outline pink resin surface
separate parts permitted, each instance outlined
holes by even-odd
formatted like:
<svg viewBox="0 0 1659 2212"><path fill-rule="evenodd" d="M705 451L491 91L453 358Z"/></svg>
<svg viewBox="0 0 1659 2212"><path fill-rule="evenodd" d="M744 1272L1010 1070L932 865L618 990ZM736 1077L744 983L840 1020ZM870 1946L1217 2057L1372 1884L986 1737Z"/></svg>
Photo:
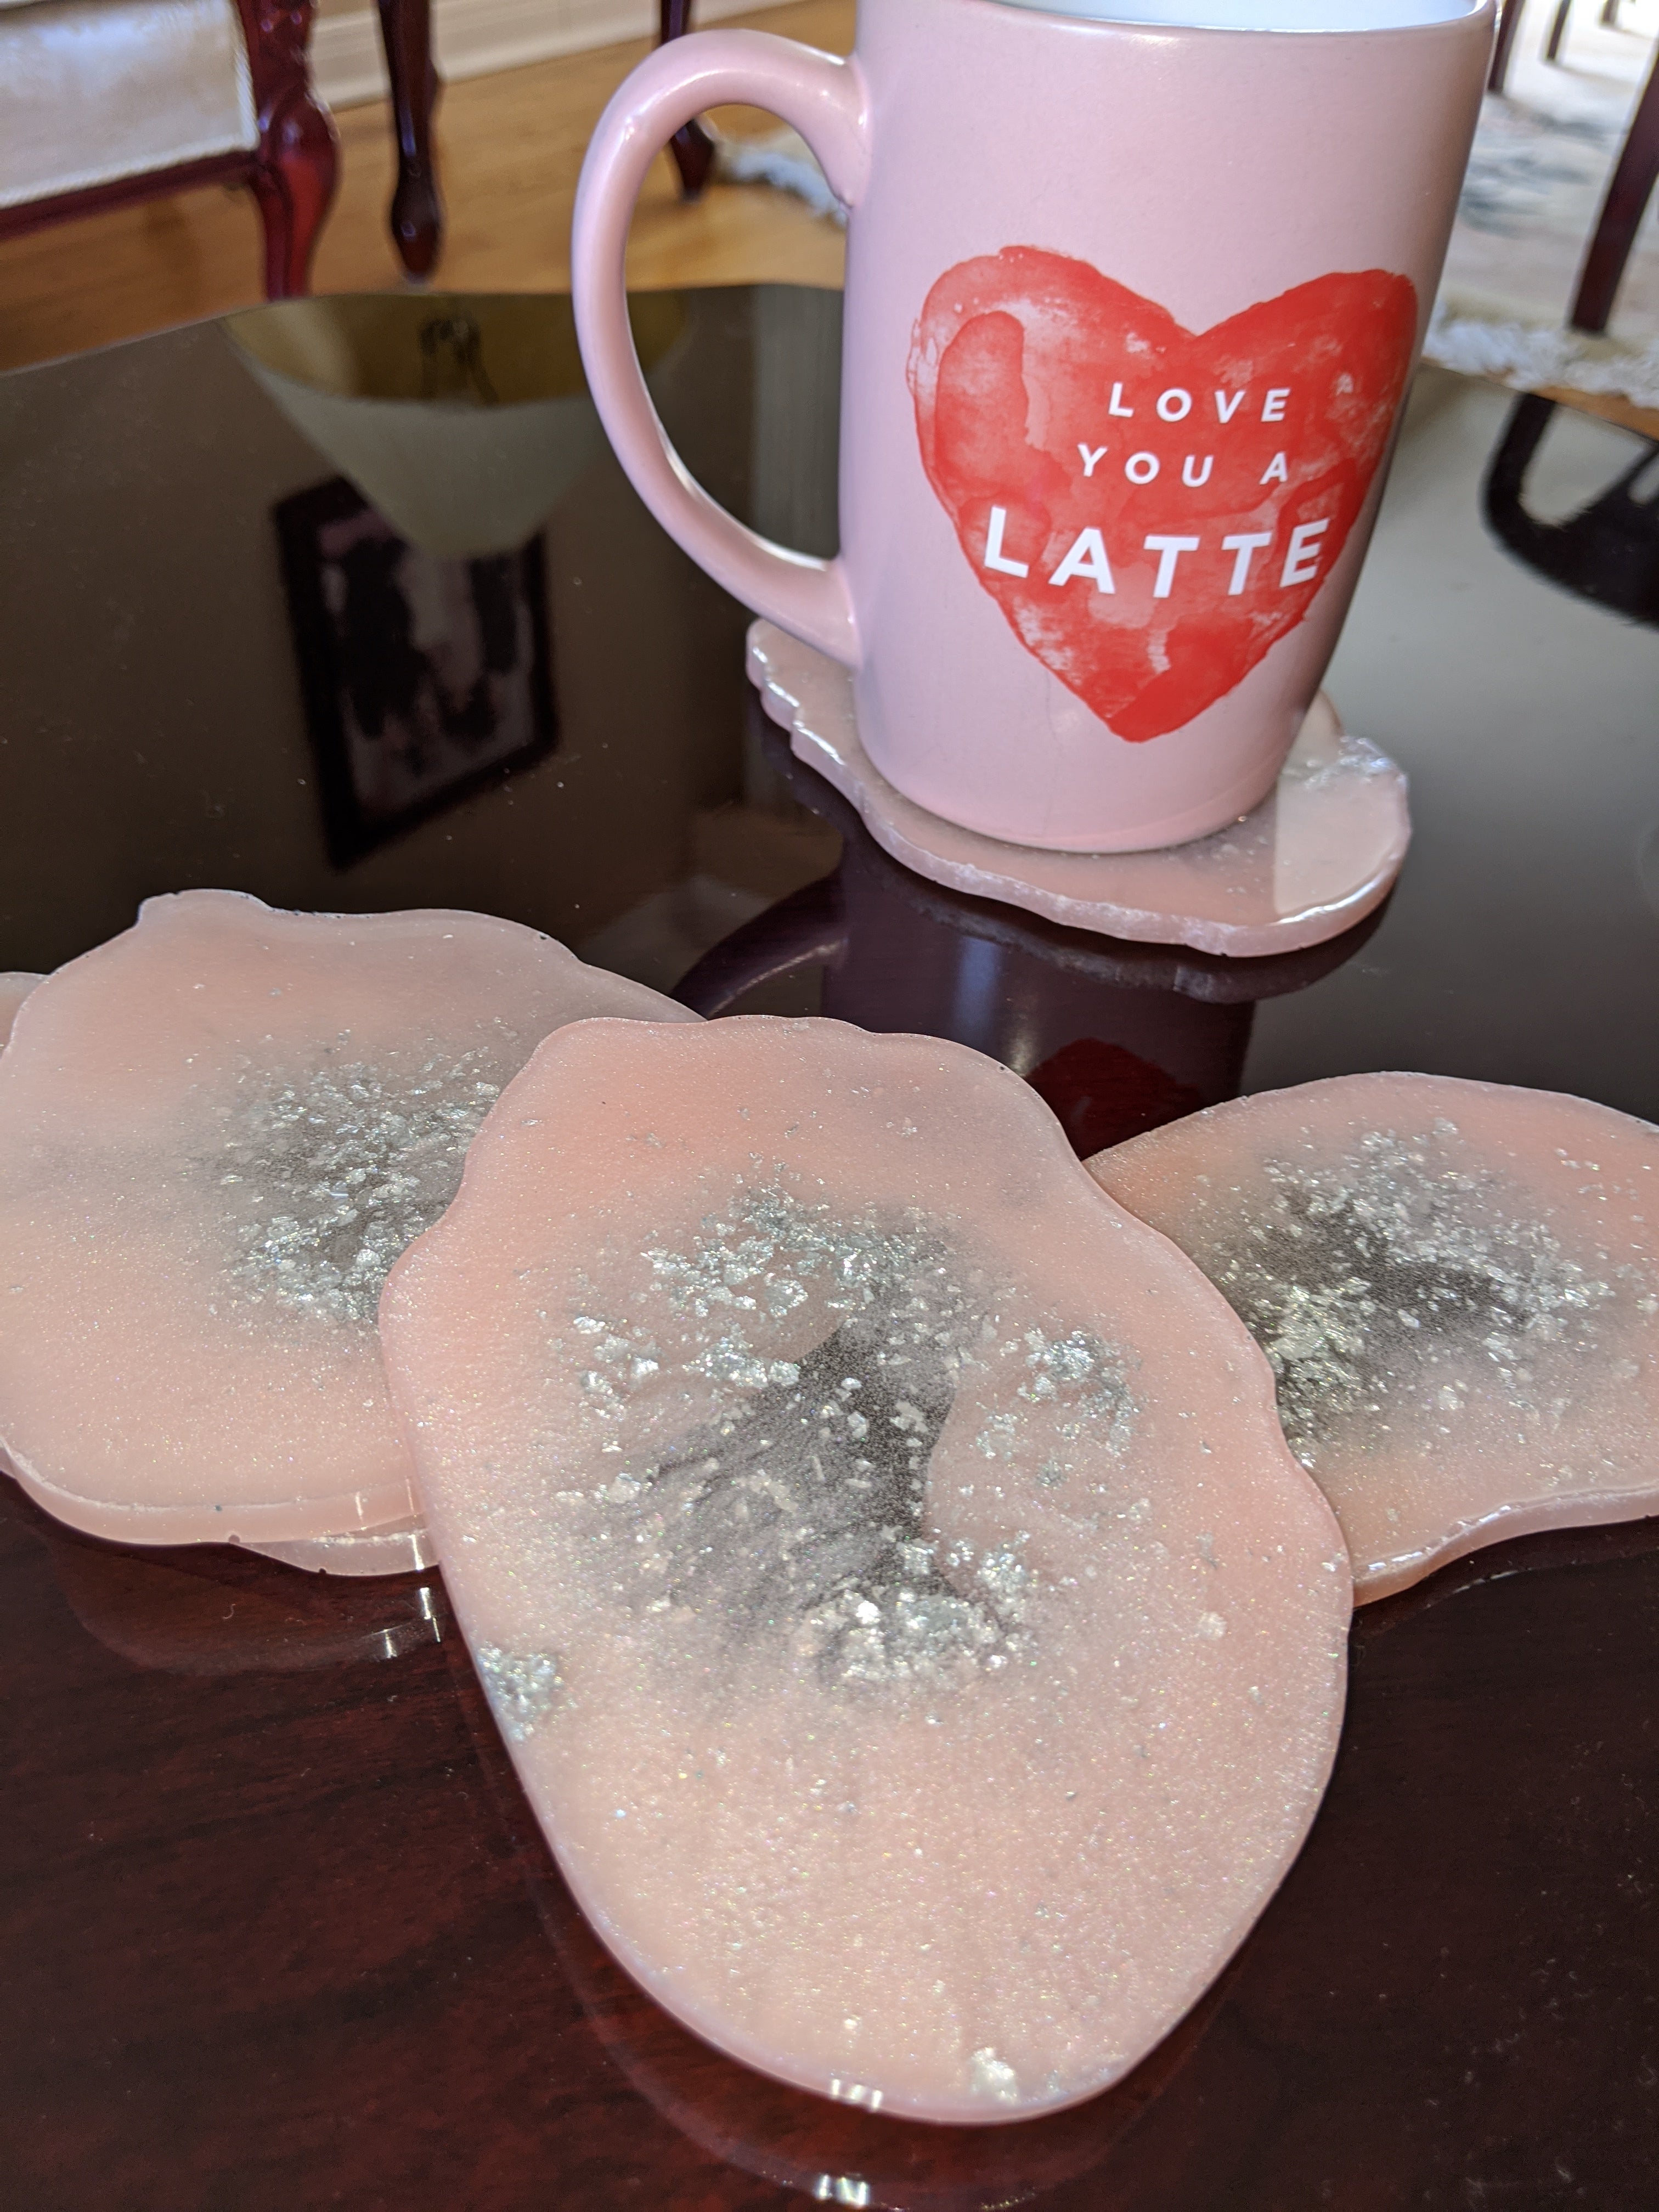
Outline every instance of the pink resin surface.
<svg viewBox="0 0 1659 2212"><path fill-rule="evenodd" d="M0 1048L7 1042L16 1012L35 985L42 980L40 975L25 971L0 971Z"/></svg>
<svg viewBox="0 0 1659 2212"><path fill-rule="evenodd" d="M852 678L836 662L768 623L756 622L748 634L747 665L769 716L789 732L792 751L851 801L882 849L927 880L1022 908L1062 924L1139 941L1182 944L1225 955L1253 957L1327 942L1376 909L1396 880L1411 839L1406 775L1385 754L1344 731L1331 701L1321 693L1305 717L1271 793L1237 822L1186 844L1127 853L1060 851L1013 844L961 826L907 799L875 767L862 740Z"/></svg>
<svg viewBox="0 0 1659 2212"><path fill-rule="evenodd" d="M548 1040L485 1123L452 1211L394 1269L380 1309L386 1357L459 1618L526 1786L576 1897L620 1960L664 2005L714 2045L782 2079L868 2108L943 2121L996 2121L1074 2103L1127 2072L1193 2003L1255 1918L1298 1847L1328 1774L1343 1700L1349 1571L1330 1511L1283 1446L1265 1362L1200 1273L1092 1186L1042 1102L997 1064L955 1045L823 1022L736 1018L692 1030L591 1023Z"/></svg>
<svg viewBox="0 0 1659 2212"><path fill-rule="evenodd" d="M59 969L32 992L0 1063L0 1277L8 1292L0 1347L0 1445L21 1483L45 1508L92 1534L134 1541L237 1540L337 1571L381 1571L428 1559L414 1512L409 1456L385 1389L374 1318L390 1261L449 1201L471 1138L497 1093L550 1029L596 1012L693 1019L644 988L584 966L562 947L521 926L477 915L435 911L349 917L278 912L235 892L195 891L147 901L135 928Z"/></svg>
<svg viewBox="0 0 1659 2212"><path fill-rule="evenodd" d="M1632 1518L1659 1510L1659 1132L1635 1118L1559 1094L1421 1075L1388 1073L1334 1079L1221 1104L1098 1155L1087 1164L1102 1187L1194 1258L1244 1319L1273 1365L1286 1437L1334 1505L1351 1548L1357 1600L1386 1596L1462 1553L1534 1528Z"/></svg>

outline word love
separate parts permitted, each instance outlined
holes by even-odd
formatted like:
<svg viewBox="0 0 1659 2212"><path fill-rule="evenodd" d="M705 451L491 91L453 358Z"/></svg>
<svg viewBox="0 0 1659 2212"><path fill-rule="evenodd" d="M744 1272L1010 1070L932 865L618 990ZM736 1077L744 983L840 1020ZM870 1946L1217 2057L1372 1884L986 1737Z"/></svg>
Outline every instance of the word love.
<svg viewBox="0 0 1659 2212"><path fill-rule="evenodd" d="M1079 531L1047 582L1054 588L1080 578L1091 580L1098 592L1115 594L1116 586L1101 528L1090 525ZM1330 528L1329 516L1297 524L1291 531L1278 580L1278 589L1289 590L1312 581L1318 573L1322 539ZM1204 540L1195 536L1152 533L1143 538L1140 550L1158 556L1151 598L1163 600L1173 597L1177 568L1183 556L1204 550ZM1231 558L1226 596L1240 597L1247 591L1258 555L1273 544L1273 531L1233 532L1220 538L1220 551ZM1025 578L1030 574L1030 563L1010 558L1004 549L1008 520L1006 507L995 505L989 509L982 567L999 574ZM1209 590L1211 580L1201 574L1196 579L1198 588Z"/></svg>
<svg viewBox="0 0 1659 2212"><path fill-rule="evenodd" d="M922 465L972 572L1020 643L1121 739L1139 744L1182 728L1234 689L1302 621L1337 563L1370 496L1415 348L1419 303L1407 278L1380 270L1322 276L1200 333L1087 264L1032 246L1011 246L948 270L931 289L915 326L908 371Z"/></svg>
<svg viewBox="0 0 1659 2212"><path fill-rule="evenodd" d="M1192 414L1194 404L1192 392L1174 386L1158 394L1154 409L1160 420L1172 423L1183 421ZM1292 387L1280 386L1269 389L1262 402L1261 419L1265 422L1282 422ZM1218 390L1214 395L1216 416L1222 425L1231 423L1249 395L1244 390L1231 393ZM1133 419L1136 408L1124 403L1124 384L1119 380L1113 383L1107 411L1110 416Z"/></svg>

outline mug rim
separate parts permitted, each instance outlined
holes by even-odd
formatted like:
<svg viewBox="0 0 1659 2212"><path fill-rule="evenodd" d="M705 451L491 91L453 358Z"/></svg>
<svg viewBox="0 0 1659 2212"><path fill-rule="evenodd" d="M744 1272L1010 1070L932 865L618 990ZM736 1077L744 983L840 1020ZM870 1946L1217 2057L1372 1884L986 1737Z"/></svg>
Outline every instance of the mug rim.
<svg viewBox="0 0 1659 2212"><path fill-rule="evenodd" d="M1260 25L1173 21L1155 17L1108 16L1077 12L1047 0L966 0L969 6L990 8L1012 15L1037 17L1054 25L1076 26L1079 30L1188 36L1295 40L1386 38L1460 32L1483 16L1495 17L1499 0L1463 0L1452 13L1391 24Z"/></svg>

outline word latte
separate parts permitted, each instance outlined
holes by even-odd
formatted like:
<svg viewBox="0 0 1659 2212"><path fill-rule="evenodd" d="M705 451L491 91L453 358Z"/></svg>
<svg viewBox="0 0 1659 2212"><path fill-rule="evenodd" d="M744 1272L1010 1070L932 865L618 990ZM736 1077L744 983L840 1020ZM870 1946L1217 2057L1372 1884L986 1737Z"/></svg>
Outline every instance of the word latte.
<svg viewBox="0 0 1659 2212"><path fill-rule="evenodd" d="M1098 592L1115 593L1116 586L1102 528L1089 525L1077 533L1047 581L1061 587L1078 579L1092 583ZM1329 517L1299 523L1291 529L1276 576L1279 590L1306 585L1316 578L1322 550L1320 541L1331 526ZM1273 575L1274 562L1256 571L1257 557L1274 547L1274 531L1228 532L1218 540L1219 553L1231 559L1227 595L1243 596L1255 573L1257 582ZM1201 536L1153 532L1144 536L1139 549L1158 556L1152 594L1155 599L1172 597L1182 556L1210 551ZM989 507L982 562L985 570L1020 578L1030 576L1030 563L1012 558L1006 550L1009 512L1000 505Z"/></svg>

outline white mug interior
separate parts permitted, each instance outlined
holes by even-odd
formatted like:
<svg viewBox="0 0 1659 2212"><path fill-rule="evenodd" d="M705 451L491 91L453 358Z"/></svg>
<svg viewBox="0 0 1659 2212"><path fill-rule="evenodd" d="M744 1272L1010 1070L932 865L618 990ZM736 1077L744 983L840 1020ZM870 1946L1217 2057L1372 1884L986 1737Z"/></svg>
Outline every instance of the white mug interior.
<svg viewBox="0 0 1659 2212"><path fill-rule="evenodd" d="M1285 32L1337 32L1409 27L1457 20L1478 12L1485 0L998 0L998 3L1054 15L1132 25Z"/></svg>

